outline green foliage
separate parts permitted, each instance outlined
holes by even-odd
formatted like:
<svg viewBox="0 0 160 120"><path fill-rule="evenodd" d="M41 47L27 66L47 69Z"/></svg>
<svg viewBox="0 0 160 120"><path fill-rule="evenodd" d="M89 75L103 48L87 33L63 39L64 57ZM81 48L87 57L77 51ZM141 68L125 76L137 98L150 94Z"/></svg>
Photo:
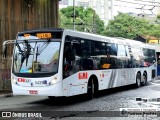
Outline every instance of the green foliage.
<svg viewBox="0 0 160 120"><path fill-rule="evenodd" d="M160 38L160 25L154 25L150 31L149 35L159 38Z"/></svg>
<svg viewBox="0 0 160 120"><path fill-rule="evenodd" d="M157 19L160 20L160 15L157 15Z"/></svg>
<svg viewBox="0 0 160 120"><path fill-rule="evenodd" d="M138 35L143 36L149 35L152 36L159 37L160 35L160 26L156 26L155 24L152 24L148 21L142 18L134 17L127 14L121 13L120 13L116 16L115 16L114 20L110 20L108 25L103 33L104 35L114 37L122 37L132 39L138 36Z"/></svg>
<svg viewBox="0 0 160 120"><path fill-rule="evenodd" d="M89 8L85 9L82 7L75 7L75 11L77 19L75 20L76 26L76 30L80 31L84 31L89 32L89 29L93 31L97 34L102 34L106 36L117 37L122 37L132 39L137 37L138 36L152 36L160 38L160 25L151 23L148 21L142 18L140 18L128 15L129 14L120 13L116 16L115 16L114 20L110 20L106 28L104 30L104 23L95 12L92 8ZM64 8L60 10L60 27L69 29L73 29L73 8L71 5L70 7ZM157 16L157 20L159 20L160 18L160 16Z"/></svg>
<svg viewBox="0 0 160 120"><path fill-rule="evenodd" d="M95 32L93 33L101 34L104 30L104 23L95 12L92 8L89 8L85 9L82 7L75 7L75 11L76 17L77 19L75 20L76 26L76 30L80 31L84 31L89 32L89 29L93 31ZM59 15L60 13L60 27L62 28L73 29L73 8L74 7L70 6L69 7L61 9Z"/></svg>

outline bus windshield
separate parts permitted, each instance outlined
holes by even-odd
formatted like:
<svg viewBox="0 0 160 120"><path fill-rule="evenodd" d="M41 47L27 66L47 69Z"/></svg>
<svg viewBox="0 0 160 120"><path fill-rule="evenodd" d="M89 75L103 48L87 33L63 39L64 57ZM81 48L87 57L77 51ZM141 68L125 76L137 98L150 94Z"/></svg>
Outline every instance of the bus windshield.
<svg viewBox="0 0 160 120"><path fill-rule="evenodd" d="M16 73L26 74L26 73L30 74L37 73L57 73L58 71L59 56L60 46L60 42L49 40L51 39L45 40L40 39L38 40L32 40L26 41L28 40L23 41L19 41L15 44L15 48L13 58L13 72Z"/></svg>

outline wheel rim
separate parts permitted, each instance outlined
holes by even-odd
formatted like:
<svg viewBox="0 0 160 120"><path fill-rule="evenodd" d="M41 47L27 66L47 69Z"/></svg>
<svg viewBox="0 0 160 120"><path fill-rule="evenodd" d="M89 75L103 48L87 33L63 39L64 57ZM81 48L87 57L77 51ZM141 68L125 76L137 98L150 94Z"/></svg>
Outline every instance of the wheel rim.
<svg viewBox="0 0 160 120"><path fill-rule="evenodd" d="M143 75L143 84L145 85L147 81L146 75Z"/></svg>
<svg viewBox="0 0 160 120"><path fill-rule="evenodd" d="M92 93L93 95L95 91L94 88L95 87L93 81L92 82Z"/></svg>
<svg viewBox="0 0 160 120"><path fill-rule="evenodd" d="M88 86L88 95L89 99L93 99L95 92L95 87L94 82L95 81L91 80Z"/></svg>

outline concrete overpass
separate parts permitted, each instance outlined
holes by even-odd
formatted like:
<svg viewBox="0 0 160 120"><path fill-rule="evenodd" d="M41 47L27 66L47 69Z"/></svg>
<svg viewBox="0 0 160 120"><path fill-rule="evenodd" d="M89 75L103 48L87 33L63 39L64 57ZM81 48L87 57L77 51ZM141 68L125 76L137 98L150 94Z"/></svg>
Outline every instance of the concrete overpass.
<svg viewBox="0 0 160 120"><path fill-rule="evenodd" d="M11 56L12 54L13 48L12 50L13 46L9 45L8 48L8 58L6 59L2 59L2 45L4 40L8 40L15 39L16 37L17 32L26 30L31 29L45 28L58 27L58 16L59 4L59 0L0 0L0 6L1 4L0 11L0 58L0 93L2 90L2 92L6 90L11 90L10 79Z"/></svg>
<svg viewBox="0 0 160 120"><path fill-rule="evenodd" d="M0 11L0 43L1 45L0 50L0 54L2 54L2 44L4 40L13 39L15 39L17 31L23 31L29 29L45 28L54 27L58 27L58 16L59 4L59 0L0 0L0 6L1 4ZM8 51L12 52L12 48L10 45Z"/></svg>

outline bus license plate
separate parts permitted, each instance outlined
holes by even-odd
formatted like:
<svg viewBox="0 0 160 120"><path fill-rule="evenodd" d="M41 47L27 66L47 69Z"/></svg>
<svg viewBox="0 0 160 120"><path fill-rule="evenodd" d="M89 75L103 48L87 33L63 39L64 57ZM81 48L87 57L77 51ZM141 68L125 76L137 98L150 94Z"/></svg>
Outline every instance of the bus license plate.
<svg viewBox="0 0 160 120"><path fill-rule="evenodd" d="M29 90L29 93L32 94L38 94L38 91L36 90Z"/></svg>

